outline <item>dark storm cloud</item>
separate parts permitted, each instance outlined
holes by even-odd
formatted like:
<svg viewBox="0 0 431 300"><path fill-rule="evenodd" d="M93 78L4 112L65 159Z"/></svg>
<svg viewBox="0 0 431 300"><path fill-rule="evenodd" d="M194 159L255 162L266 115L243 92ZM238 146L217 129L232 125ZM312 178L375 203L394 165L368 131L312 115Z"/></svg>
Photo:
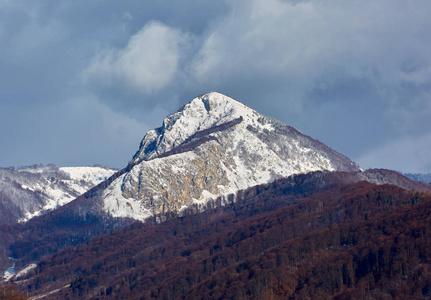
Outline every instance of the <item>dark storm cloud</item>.
<svg viewBox="0 0 431 300"><path fill-rule="evenodd" d="M431 160L425 145L431 146L429 137L431 116L429 87L430 79L430 44L428 11L430 4L424 1L409 3L401 1L352 1L348 3L341 1L313 1L301 2L255 1L251 4L243 2L234 2L229 15L212 30L195 60L194 71L210 85L213 80L219 83L225 81L233 95L241 96L245 89L248 103L262 111L295 126L358 161L365 167L377 166L398 169L424 171L417 158L422 158L422 166ZM400 154L391 158L391 152L383 154L383 150L395 143L401 148L407 136L412 138L411 143L403 146L404 162L400 161Z"/></svg>
<svg viewBox="0 0 431 300"><path fill-rule="evenodd" d="M194 97L209 91L217 91L229 95L259 111L292 125L356 160L364 167L384 167L406 171L430 171L431 159L426 150L431 146L431 77L430 66L431 54L430 20L427 13L431 7L428 1L407 2L403 1L279 1L275 0L233 1L43 1L0 1L0 109L3 116L0 137L6 144L0 165L14 165L52 162L62 165L76 165L94 162L121 167L130 159L146 129L160 125L163 117ZM41 125L33 126L42 119ZM387 151L395 147L398 151Z"/></svg>

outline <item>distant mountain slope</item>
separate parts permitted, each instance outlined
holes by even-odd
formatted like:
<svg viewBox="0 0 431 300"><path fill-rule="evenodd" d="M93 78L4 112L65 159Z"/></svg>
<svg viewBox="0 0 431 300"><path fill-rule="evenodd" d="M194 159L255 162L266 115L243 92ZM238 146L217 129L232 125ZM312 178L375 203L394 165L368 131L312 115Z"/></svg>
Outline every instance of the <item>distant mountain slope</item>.
<svg viewBox="0 0 431 300"><path fill-rule="evenodd" d="M113 175L116 171L108 168L98 167L65 167L59 168L54 165L33 165L35 166L16 168L0 168L0 222L12 223L17 221L23 222L63 205L73 200L77 197L101 182Z"/></svg>
<svg viewBox="0 0 431 300"><path fill-rule="evenodd" d="M425 298L430 294L431 282L429 255L431 248L431 194L427 192L408 191L392 185L376 185L366 182L346 183L352 179L351 173L335 172L317 172L310 174L298 175L246 190L237 195L238 201L228 206L212 208L202 213L169 220L159 225L138 224L92 239L85 245L69 247L46 259L14 280L33 296L55 291L47 299L82 297L93 299L105 297L156 299L296 299L308 298L313 299L338 299L389 298L394 295L417 299Z"/></svg>
<svg viewBox="0 0 431 300"><path fill-rule="evenodd" d="M431 183L431 173L426 174L420 173L404 173L403 175L414 181L427 183Z"/></svg>

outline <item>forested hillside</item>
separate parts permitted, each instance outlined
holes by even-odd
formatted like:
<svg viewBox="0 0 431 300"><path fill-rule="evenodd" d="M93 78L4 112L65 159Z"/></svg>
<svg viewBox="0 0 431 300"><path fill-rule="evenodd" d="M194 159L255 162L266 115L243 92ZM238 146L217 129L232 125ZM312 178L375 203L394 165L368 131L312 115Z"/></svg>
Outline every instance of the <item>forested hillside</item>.
<svg viewBox="0 0 431 300"><path fill-rule="evenodd" d="M376 186L370 183L334 184L324 191L310 193L305 189L294 193L285 182L279 181L269 185L252 188L238 196L238 201L227 207L214 206L203 213L169 219L161 224L136 224L93 239L86 244L66 248L41 262L24 276L15 279L20 287L31 294L39 294L59 289L51 298L106 297L172 299L184 298L278 299L312 299L332 297L336 299L390 298L425 298L431 295L430 257L431 253L431 193L410 191L391 185Z"/></svg>

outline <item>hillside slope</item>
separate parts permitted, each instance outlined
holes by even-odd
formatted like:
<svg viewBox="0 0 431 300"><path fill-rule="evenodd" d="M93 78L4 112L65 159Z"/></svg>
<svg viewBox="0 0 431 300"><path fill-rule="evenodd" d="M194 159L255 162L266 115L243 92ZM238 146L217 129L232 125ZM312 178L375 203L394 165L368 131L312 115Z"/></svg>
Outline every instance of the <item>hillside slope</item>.
<svg viewBox="0 0 431 300"><path fill-rule="evenodd" d="M33 166L17 168L0 168L0 222L6 223L25 222L34 217L45 213L56 208L66 204L106 179L113 175L117 171L104 167L63 167L59 168L54 165L35 165Z"/></svg>
<svg viewBox="0 0 431 300"><path fill-rule="evenodd" d="M129 165L74 200L41 216L33 218L24 224L9 226L0 226L0 233L4 237L0 242L0 269L5 270L14 263L16 272L38 261L43 257L68 246L82 243L96 236L130 225L137 220L160 223L170 216L181 216L191 212L196 213L219 206L241 205L246 189L260 190L252 187L261 184L267 187L269 183L283 181L284 188L294 199L319 193L342 184L350 184L366 180L375 184L391 183L407 189L429 190L431 186L420 183L415 183L400 174L387 170L373 170L361 171L352 161L319 142L282 123L261 115L233 99L217 93L210 93L194 99L177 112L167 117L160 128L148 132ZM276 201L268 209L280 207ZM343 172L329 172L333 170L342 170Z"/></svg>
<svg viewBox="0 0 431 300"><path fill-rule="evenodd" d="M14 279L34 295L60 289L48 298L87 297L91 298L110 297L157 299L169 298L206 299L317 299L332 297L336 299L391 298L424 298L430 295L431 285L429 255L431 250L430 237L431 194L427 192L408 191L392 185L376 185L366 182L344 183L345 173L317 173L312 181L310 175L295 176L289 180L283 179L242 192L237 198L241 200L224 207L217 206L202 213L171 219L157 225L137 223L130 227L90 240L87 245L67 248L44 260L23 276ZM330 182L323 191L310 194L310 183L305 190L306 182ZM298 189L292 188L293 181L299 181Z"/></svg>

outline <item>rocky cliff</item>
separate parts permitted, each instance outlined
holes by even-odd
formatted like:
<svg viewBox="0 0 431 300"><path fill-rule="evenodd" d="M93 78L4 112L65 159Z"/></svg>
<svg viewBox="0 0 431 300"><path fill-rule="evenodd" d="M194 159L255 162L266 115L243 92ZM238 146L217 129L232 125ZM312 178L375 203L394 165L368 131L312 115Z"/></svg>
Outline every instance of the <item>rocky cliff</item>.
<svg viewBox="0 0 431 300"><path fill-rule="evenodd" d="M137 219L143 219L151 215L168 211L178 211L192 204L205 204L206 200L228 195L251 186L270 182L278 178L294 174L320 170L339 171L358 171L358 166L346 157L336 152L323 144L280 122L260 114L245 105L219 93L209 93L194 99L172 115L165 118L161 127L148 132L142 141L139 149L130 163L129 170L112 182L103 193L104 210L115 217L131 217Z"/></svg>

